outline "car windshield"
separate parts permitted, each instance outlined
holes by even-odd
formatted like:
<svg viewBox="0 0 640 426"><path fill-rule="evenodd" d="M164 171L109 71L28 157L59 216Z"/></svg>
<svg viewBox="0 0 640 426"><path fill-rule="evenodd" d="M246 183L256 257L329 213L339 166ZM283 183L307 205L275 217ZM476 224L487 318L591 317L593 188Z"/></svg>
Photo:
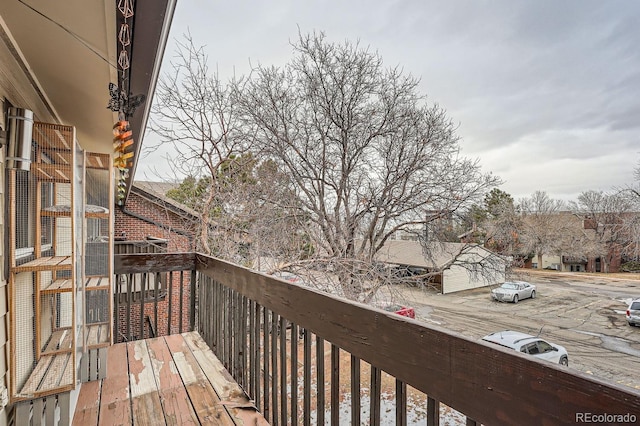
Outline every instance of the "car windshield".
<svg viewBox="0 0 640 426"><path fill-rule="evenodd" d="M636 301L632 303L630 307L631 310L640 310L640 301Z"/></svg>
<svg viewBox="0 0 640 426"><path fill-rule="evenodd" d="M514 290L518 289L518 286L516 284L512 283L505 283L500 286L504 289L509 289Z"/></svg>
<svg viewBox="0 0 640 426"><path fill-rule="evenodd" d="M538 347L541 353L545 353L553 351L553 347L548 343L544 341L539 341L538 343Z"/></svg>

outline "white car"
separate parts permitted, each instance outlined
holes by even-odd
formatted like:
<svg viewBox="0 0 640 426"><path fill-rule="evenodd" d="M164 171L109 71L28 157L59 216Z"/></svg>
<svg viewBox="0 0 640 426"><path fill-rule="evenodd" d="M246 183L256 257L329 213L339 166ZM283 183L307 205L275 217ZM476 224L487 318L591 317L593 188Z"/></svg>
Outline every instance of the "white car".
<svg viewBox="0 0 640 426"><path fill-rule="evenodd" d="M534 299L536 296L536 289L535 285L522 281L504 282L500 287L491 290L491 297L495 300L505 302L509 302L518 303L518 301L526 298L530 298Z"/></svg>
<svg viewBox="0 0 640 426"><path fill-rule="evenodd" d="M506 330L504 331L496 332L483 337L482 340L503 346L524 353L534 356L539 359L561 364L568 367L568 354L565 348L559 345L550 343L538 337L515 331Z"/></svg>
<svg viewBox="0 0 640 426"><path fill-rule="evenodd" d="M640 326L640 299L632 300L626 312L626 317L627 321L630 326Z"/></svg>

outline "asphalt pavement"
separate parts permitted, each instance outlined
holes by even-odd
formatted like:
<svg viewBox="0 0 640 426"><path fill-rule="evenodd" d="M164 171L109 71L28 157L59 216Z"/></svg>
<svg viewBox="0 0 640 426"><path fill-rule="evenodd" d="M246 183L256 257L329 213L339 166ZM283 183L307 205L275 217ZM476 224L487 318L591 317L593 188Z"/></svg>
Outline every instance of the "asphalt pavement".
<svg viewBox="0 0 640 426"><path fill-rule="evenodd" d="M640 298L640 280L633 275L619 276L593 275L544 271L518 270L513 278L528 281L537 286L537 298L521 300L518 304L495 302L490 297L490 287L481 288L444 295L413 288L402 288L401 295L405 303L415 308L417 320L459 333L473 339L478 339L492 332L510 329L536 335L567 348L571 368L599 378L636 389L640 389L640 327L632 327L627 324L624 314L631 298Z"/></svg>

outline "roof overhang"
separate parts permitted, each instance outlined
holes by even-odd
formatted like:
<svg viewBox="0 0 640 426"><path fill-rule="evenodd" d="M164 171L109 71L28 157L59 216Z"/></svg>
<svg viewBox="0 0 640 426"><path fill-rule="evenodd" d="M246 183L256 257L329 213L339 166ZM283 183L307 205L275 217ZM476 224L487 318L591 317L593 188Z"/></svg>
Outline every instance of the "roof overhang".
<svg viewBox="0 0 640 426"><path fill-rule="evenodd" d="M53 117L63 124L75 126L80 144L85 150L102 153L111 153L113 149L111 128L119 116L107 108L109 97L109 83L120 83L117 65L119 44L118 39L120 16L117 0L66 0L62 1L40 0L1 0L0 5L0 23L7 36L13 43L16 57L38 90L42 100ZM145 95L146 100L129 119L135 140L135 154L127 190L130 186L146 125L175 6L177 0L134 0L135 5L131 35L129 82L132 95ZM28 108L28 104L18 106Z"/></svg>

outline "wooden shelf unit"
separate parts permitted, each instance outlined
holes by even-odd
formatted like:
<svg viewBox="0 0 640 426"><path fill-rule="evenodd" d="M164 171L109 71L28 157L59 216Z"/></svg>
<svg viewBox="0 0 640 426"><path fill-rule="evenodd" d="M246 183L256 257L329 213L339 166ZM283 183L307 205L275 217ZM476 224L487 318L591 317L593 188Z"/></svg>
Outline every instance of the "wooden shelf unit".
<svg viewBox="0 0 640 426"><path fill-rule="evenodd" d="M70 327L65 327L67 328L60 329L56 331L52 334L47 342L42 349L41 354L44 355L48 355L60 353L71 352L73 349L73 333Z"/></svg>
<svg viewBox="0 0 640 426"><path fill-rule="evenodd" d="M57 279L51 281L48 285L42 286L41 285L40 292L45 294L52 293L73 292L73 283L71 279Z"/></svg>
<svg viewBox="0 0 640 426"><path fill-rule="evenodd" d="M102 276L94 276L90 277L86 277L84 282L86 283L84 287L85 291L106 291L110 290L111 286L111 281L110 277Z"/></svg>
<svg viewBox="0 0 640 426"><path fill-rule="evenodd" d="M53 271L71 271L72 267L72 256L48 256L46 257L40 257L28 262L12 268L12 271L16 273L25 272L33 272L46 270Z"/></svg>
<svg viewBox="0 0 640 426"><path fill-rule="evenodd" d="M77 377L82 376L82 367L77 371L76 353L83 352L80 363L87 363L103 377L106 372L106 347L111 344L112 324L112 252L114 186L111 154L84 153L76 143L74 127L34 122L33 143L33 158L29 170L9 170L9 280L11 361L10 372L10 399L17 402L68 392L75 387ZM76 265L76 259L82 259L83 265Z"/></svg>
<svg viewBox="0 0 640 426"><path fill-rule="evenodd" d="M73 177L72 166L67 164L56 164L36 163L32 163L31 167L31 171L38 180L45 182L61 182L70 183Z"/></svg>
<svg viewBox="0 0 640 426"><path fill-rule="evenodd" d="M110 345L110 323L96 323L87 325L88 332L86 338L86 345L89 350L106 347Z"/></svg>
<svg viewBox="0 0 640 426"><path fill-rule="evenodd" d="M22 388L15 397L15 401L37 398L58 393L69 391L74 388L75 378L75 369L73 352L68 352L41 356L33 371Z"/></svg>
<svg viewBox="0 0 640 426"><path fill-rule="evenodd" d="M76 183L76 144L74 127L35 122L33 126L33 156L30 170L9 170L10 215L9 280L11 325L10 330L12 344L10 392L12 401L20 401L70 391L75 385L76 376L75 359L76 336L75 265L74 187ZM16 253L29 251L32 260L22 263ZM22 342L36 341L31 350ZM56 206L68 206L60 211Z"/></svg>
<svg viewBox="0 0 640 426"><path fill-rule="evenodd" d="M88 363L93 367L98 360L104 358L104 362L99 362L101 372L98 376L106 375L106 359L103 352L111 343L113 316L112 307L112 277L113 241L112 243L113 227L112 208L114 199L112 159L110 155L87 152L84 157L85 175L84 202L87 208L83 215L85 236L84 247L84 254L85 264L83 269L84 273L82 278L85 313L83 358L89 359ZM101 208L106 211L100 213Z"/></svg>
<svg viewBox="0 0 640 426"><path fill-rule="evenodd" d="M108 219L110 218L109 213L104 213L90 212L86 212L85 214L85 218L104 219Z"/></svg>

